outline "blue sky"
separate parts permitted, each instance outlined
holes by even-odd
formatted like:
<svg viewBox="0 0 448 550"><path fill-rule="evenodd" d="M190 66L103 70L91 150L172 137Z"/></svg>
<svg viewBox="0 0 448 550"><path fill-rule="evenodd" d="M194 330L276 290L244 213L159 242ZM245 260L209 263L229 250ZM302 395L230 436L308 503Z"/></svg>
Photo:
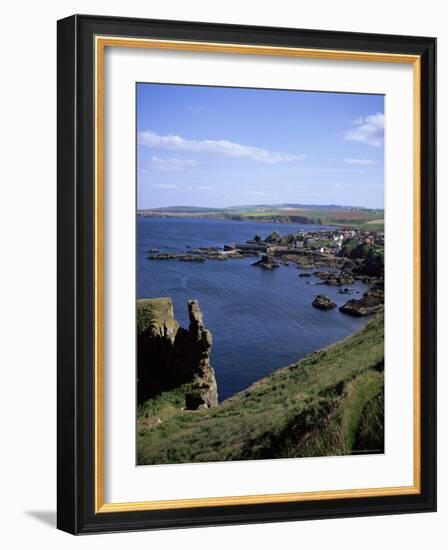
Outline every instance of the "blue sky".
<svg viewBox="0 0 448 550"><path fill-rule="evenodd" d="M369 95L153 84L139 83L137 89L137 208L149 208L178 205L217 207L254 204L300 203L305 204L333 204L383 208L384 194L384 96Z"/></svg>

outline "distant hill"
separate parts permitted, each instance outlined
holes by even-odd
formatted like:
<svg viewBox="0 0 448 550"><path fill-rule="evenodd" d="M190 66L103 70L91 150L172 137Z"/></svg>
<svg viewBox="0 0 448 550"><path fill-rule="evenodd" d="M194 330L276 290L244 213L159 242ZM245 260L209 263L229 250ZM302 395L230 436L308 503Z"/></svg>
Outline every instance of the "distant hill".
<svg viewBox="0 0 448 550"><path fill-rule="evenodd" d="M204 207L181 205L174 205L176 206L165 207L151 208L143 209L139 209L140 212L148 211L155 212L153 211L164 212L192 213L211 212L219 212L224 211L227 209L219 208Z"/></svg>
<svg viewBox="0 0 448 550"><path fill-rule="evenodd" d="M304 205L296 203L284 203L275 205L266 205L262 204L256 205L235 206L227 208L213 208L190 206L174 206L149 209L142 209L137 211L138 216L157 217L175 217L219 219L237 221L250 221L272 223L282 223L286 224L293 223L348 227L372 231L384 231L384 209L370 209L363 207L335 205Z"/></svg>
<svg viewBox="0 0 448 550"><path fill-rule="evenodd" d="M355 209L365 209L365 208L356 206L336 205L334 204L326 205L304 204L298 203L282 203L278 204L269 204L249 205L245 205L226 208L226 210L238 210L256 211L287 210L293 209L308 210L318 210L329 211Z"/></svg>
<svg viewBox="0 0 448 550"><path fill-rule="evenodd" d="M338 205L331 204L327 205L301 204L299 203L283 203L279 204L267 204L245 205L240 205L220 208L216 207L206 207L183 205L175 205L167 207L147 208L139 209L139 212L183 213L197 213L214 212L218 213L233 212L263 212L268 211L297 210L311 210L334 211L357 210L369 210L368 208L356 206Z"/></svg>

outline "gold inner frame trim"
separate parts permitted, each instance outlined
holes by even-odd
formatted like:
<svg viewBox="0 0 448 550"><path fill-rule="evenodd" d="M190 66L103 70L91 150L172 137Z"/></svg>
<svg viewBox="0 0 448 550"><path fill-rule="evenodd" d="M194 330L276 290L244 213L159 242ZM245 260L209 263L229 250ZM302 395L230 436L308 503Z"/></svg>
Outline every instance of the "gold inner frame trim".
<svg viewBox="0 0 448 550"><path fill-rule="evenodd" d="M420 261L421 239L420 190L421 145L420 140L421 108L420 90L421 86L420 57L415 55L283 47L168 40L129 38L110 36L96 36L94 45L95 65L95 264L95 353L94 361L95 389L95 461L94 465L95 471L95 513L102 513L174 509L251 504L292 502L419 494L421 490L421 425L420 420L421 398L420 375L421 371L420 358L420 286L421 268ZM401 63L413 64L413 196L414 246L413 283L414 317L413 333L414 337L413 362L413 485L409 486L285 493L171 500L111 503L104 502L104 56L106 47L138 48L232 54L278 56L317 59Z"/></svg>

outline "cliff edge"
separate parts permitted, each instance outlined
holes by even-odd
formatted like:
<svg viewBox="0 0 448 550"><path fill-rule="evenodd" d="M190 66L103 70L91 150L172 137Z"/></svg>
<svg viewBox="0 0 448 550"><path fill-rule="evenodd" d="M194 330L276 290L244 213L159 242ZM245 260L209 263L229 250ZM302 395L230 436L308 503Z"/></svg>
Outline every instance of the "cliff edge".
<svg viewBox="0 0 448 550"><path fill-rule="evenodd" d="M210 362L212 333L204 327L203 316L197 301L193 300L188 302L189 322L189 329L182 328L174 317L173 305L170 298L140 299L137 303L137 394L139 404L155 397L164 392L182 388L181 392L184 396L186 409L210 408L218 403L217 388L215 374Z"/></svg>

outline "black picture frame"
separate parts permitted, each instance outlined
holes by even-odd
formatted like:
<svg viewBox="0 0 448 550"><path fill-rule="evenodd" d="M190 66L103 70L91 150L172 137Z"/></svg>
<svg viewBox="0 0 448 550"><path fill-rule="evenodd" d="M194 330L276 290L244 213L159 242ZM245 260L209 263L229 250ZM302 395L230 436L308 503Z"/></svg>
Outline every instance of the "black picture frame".
<svg viewBox="0 0 448 550"><path fill-rule="evenodd" d="M78 15L58 21L58 248L58 386L57 414L58 420L57 527L72 534L252 523L425 512L436 511L436 169L436 38L263 27ZM99 513L95 512L95 380L94 376L95 346L95 192L94 41L96 35L267 46L398 54L419 56L421 72L420 181L421 253L421 303L420 332L421 336L420 425L421 486L419 494L378 496L320 500L153 510L116 511Z"/></svg>

